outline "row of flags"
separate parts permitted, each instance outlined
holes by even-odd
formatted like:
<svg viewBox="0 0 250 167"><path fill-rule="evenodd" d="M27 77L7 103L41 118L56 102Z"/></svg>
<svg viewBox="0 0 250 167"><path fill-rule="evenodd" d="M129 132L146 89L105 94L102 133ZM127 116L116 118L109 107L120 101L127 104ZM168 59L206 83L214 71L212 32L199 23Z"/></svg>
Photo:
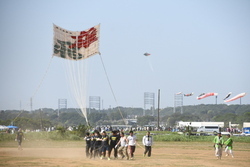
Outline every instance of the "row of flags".
<svg viewBox="0 0 250 167"><path fill-rule="evenodd" d="M245 93L241 93L235 96L230 99L227 99L231 96L232 92L230 92L223 98L224 102L230 102L236 100L245 96L247 94ZM200 100L210 96L218 96L218 93L211 92L209 93L201 93L198 97L197 95L197 100ZM178 95L182 95L187 97L192 96L194 95L193 91L192 93L185 94L181 93L183 92L179 92L175 94Z"/></svg>

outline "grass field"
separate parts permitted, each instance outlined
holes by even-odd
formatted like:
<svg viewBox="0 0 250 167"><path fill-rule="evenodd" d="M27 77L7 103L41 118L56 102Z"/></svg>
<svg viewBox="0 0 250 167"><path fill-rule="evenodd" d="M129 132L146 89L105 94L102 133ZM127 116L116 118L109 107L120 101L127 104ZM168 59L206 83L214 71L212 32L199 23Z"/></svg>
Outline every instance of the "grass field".
<svg viewBox="0 0 250 167"><path fill-rule="evenodd" d="M134 160L123 160L119 159L114 160L112 157L110 161L105 159L101 161L99 158L93 159L89 159L85 157L85 151L84 153L85 146L84 141L57 141L35 140L31 141L25 140L23 143L23 150L19 151L17 148L17 143L14 141L8 141L0 142L0 166L9 167L23 166L28 167L28 166L59 167L88 167L109 166L113 167L120 166L141 167L160 166L194 166L198 167L225 166L250 166L250 143L234 143L234 150L235 158L227 157L223 154L222 160L217 160L214 154L214 150L212 146L212 142L155 142L152 152L152 158L143 157L143 148L141 146L141 142L137 142L140 144L136 148Z"/></svg>

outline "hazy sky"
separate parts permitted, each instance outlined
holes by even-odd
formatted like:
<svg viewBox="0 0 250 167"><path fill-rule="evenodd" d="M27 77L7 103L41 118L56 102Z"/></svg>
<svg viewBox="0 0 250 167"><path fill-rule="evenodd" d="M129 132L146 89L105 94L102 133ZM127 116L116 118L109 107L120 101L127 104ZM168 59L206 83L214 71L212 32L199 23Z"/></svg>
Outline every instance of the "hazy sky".
<svg viewBox="0 0 250 167"><path fill-rule="evenodd" d="M215 98L211 97L201 100L195 99L199 94L205 92L219 92L218 104L224 103L222 99L231 91L233 96L243 92L249 93L242 100L242 104L250 104L250 0L159 0L76 0L39 0L35 1L29 0L0 0L0 30L1 34L0 57L0 76L1 80L0 91L0 109L25 109L30 110L30 99L33 95L33 109L44 108L57 108L59 98L68 99L68 107L75 107L69 91L62 63L63 59L56 57L51 60L53 47L53 23L68 30L79 31L87 29L100 23L101 27L100 50L114 92L117 99L118 105L115 101L109 86L99 55L93 56L88 60L88 96L100 96L103 101L103 108L120 106L129 107L143 107L144 101L144 92L154 92L156 97L159 88L161 91L161 108L174 105L174 94L178 92L189 93L194 92L194 96L184 98L184 105L205 104L215 104ZM39 85L51 61L51 65L41 85ZM143 56L145 52L151 53L149 57ZM238 100L228 104L240 104Z"/></svg>

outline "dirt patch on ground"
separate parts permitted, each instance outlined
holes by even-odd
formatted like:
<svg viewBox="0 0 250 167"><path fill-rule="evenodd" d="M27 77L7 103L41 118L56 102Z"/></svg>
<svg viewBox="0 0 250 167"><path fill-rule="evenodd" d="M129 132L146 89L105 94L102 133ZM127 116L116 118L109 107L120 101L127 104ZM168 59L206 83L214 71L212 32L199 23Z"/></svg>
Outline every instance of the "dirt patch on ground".
<svg viewBox="0 0 250 167"><path fill-rule="evenodd" d="M226 157L224 153L222 160L217 160L214 154L213 148L210 144L198 143L180 143L176 142L166 143L161 142L156 144L153 148L152 157L143 157L143 149L137 145L135 155L135 160L126 160L118 159L114 160L112 157L110 161L106 159L101 160L98 158L94 159L90 159L85 157L84 147L80 146L80 149L77 145L80 143L73 144L67 147L62 142L56 145L56 147L50 146L34 148L36 147L26 147L21 151L17 150L17 148L5 147L0 146L0 166L12 167L21 166L40 166L71 167L87 167L108 166L112 167L123 166L137 167L166 166L202 166L206 167L217 166L228 166L250 166L250 161L249 157L250 149L249 144L241 144L235 147L234 153L236 158Z"/></svg>

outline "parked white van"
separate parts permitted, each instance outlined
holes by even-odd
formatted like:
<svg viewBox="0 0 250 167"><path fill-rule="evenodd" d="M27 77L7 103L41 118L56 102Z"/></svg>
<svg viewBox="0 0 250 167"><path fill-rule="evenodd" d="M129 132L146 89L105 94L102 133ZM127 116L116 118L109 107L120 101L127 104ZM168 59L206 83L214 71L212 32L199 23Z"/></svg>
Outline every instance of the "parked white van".
<svg viewBox="0 0 250 167"><path fill-rule="evenodd" d="M197 129L197 135L205 135L206 134L211 135L219 133L221 128L217 125L210 125L206 126L202 126Z"/></svg>

